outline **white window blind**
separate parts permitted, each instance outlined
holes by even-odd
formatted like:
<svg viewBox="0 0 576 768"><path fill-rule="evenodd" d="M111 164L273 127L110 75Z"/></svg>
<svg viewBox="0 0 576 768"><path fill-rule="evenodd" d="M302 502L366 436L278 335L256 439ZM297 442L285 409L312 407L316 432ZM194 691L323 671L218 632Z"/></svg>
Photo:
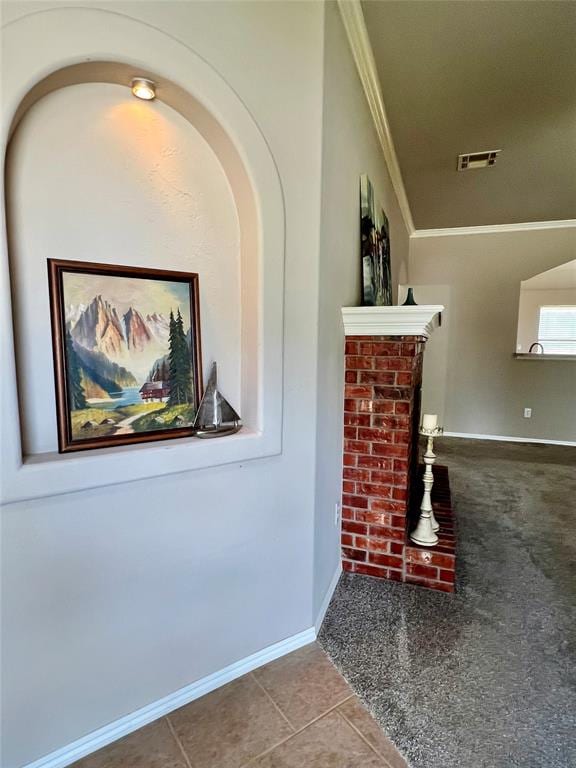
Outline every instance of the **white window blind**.
<svg viewBox="0 0 576 768"><path fill-rule="evenodd" d="M545 354L576 354L576 306L540 306L538 338L539 343L543 346Z"/></svg>

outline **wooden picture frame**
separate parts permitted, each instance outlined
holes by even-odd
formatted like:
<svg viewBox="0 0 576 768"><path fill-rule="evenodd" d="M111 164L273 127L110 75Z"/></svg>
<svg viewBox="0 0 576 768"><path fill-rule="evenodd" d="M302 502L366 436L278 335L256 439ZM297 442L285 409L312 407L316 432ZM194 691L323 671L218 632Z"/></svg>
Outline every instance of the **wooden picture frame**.
<svg viewBox="0 0 576 768"><path fill-rule="evenodd" d="M202 378L198 274L194 273L53 259L48 259L48 270L59 449L60 453L193 436L192 424L202 396Z"/></svg>

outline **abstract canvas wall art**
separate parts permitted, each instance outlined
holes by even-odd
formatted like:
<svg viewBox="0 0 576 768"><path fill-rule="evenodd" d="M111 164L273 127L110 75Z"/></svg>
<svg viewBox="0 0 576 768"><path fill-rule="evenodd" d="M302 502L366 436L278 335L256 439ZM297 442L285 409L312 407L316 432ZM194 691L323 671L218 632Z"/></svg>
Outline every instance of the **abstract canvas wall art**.
<svg viewBox="0 0 576 768"><path fill-rule="evenodd" d="M201 368L198 281L197 274L70 261L48 260L59 442L61 452L186 436L190 435L201 395Z"/></svg>
<svg viewBox="0 0 576 768"><path fill-rule="evenodd" d="M375 197L373 187L368 176L364 174L360 178L361 240L362 280L362 304L366 306L392 305L392 284L391 275L389 226L387 218Z"/></svg>

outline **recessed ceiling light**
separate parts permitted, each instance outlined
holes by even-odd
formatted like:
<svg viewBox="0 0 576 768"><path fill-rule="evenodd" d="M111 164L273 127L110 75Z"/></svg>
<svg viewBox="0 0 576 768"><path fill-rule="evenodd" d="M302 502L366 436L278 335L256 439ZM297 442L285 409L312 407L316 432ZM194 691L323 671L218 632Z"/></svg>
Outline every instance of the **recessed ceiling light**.
<svg viewBox="0 0 576 768"><path fill-rule="evenodd" d="M131 89L134 96L143 100L153 100L156 95L156 84L152 81L145 78L138 77L131 80Z"/></svg>
<svg viewBox="0 0 576 768"><path fill-rule="evenodd" d="M490 167L494 165L501 150L493 150L471 153L462 154L458 155L458 159L457 170L460 171L470 169L475 169L479 168Z"/></svg>

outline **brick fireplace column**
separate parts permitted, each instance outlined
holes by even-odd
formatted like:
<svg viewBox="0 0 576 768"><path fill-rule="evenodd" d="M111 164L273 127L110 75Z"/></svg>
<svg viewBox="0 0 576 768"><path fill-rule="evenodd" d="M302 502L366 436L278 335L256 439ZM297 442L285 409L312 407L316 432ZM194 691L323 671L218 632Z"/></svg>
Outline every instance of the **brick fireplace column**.
<svg viewBox="0 0 576 768"><path fill-rule="evenodd" d="M413 562L407 562L408 534L412 527L410 498L423 490L417 487L418 457L418 435L423 354L426 340L433 329L439 325L442 306L405 306L399 307L355 307L342 309L346 335L345 350L344 439L342 501L342 547L343 567L345 571L400 581L412 581Z"/></svg>

